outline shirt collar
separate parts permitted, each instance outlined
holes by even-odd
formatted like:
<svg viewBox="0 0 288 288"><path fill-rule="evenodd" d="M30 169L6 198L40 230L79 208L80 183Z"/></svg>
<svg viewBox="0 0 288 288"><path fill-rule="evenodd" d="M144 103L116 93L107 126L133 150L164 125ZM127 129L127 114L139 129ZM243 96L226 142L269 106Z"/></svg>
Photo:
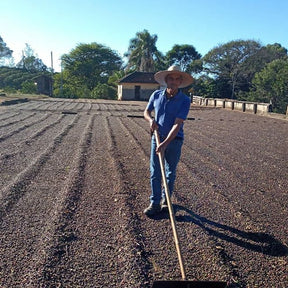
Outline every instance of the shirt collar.
<svg viewBox="0 0 288 288"><path fill-rule="evenodd" d="M174 96L170 98L166 97L166 89L164 89L164 91L163 89L161 94L164 98L165 96L165 99L169 100L173 100L178 98L181 92L181 91L179 88L177 94Z"/></svg>

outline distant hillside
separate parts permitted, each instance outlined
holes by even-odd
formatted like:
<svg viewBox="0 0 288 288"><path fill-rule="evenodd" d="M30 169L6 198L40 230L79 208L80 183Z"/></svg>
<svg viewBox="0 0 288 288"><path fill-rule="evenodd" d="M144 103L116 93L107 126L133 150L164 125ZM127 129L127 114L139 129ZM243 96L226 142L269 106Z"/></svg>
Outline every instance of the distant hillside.
<svg viewBox="0 0 288 288"><path fill-rule="evenodd" d="M23 83L33 81L32 79L38 76L43 75L47 75L50 73L41 71L37 72L30 72L24 69L7 67L0 67L0 89L4 89L10 91L16 90L20 90L23 86Z"/></svg>

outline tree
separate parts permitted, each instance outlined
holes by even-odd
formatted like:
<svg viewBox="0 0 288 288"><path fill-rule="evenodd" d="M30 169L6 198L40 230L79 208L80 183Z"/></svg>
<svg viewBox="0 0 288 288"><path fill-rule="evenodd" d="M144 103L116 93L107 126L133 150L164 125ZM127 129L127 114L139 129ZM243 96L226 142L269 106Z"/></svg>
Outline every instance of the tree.
<svg viewBox="0 0 288 288"><path fill-rule="evenodd" d="M0 35L0 64L5 62L5 60L11 58L12 56L13 51L9 48L8 48L6 44Z"/></svg>
<svg viewBox="0 0 288 288"><path fill-rule="evenodd" d="M91 94L91 98L96 99L105 99L116 100L117 96L117 92L112 86L108 86L110 85L103 83L105 84L98 84L93 90Z"/></svg>
<svg viewBox="0 0 288 288"><path fill-rule="evenodd" d="M68 54L64 54L61 58L63 67L71 77L71 79L77 79L78 83L87 87L91 91L100 83L107 83L108 79L114 72L119 70L122 64L122 61L120 57L116 52L105 46L94 42L90 44L80 44Z"/></svg>
<svg viewBox="0 0 288 288"><path fill-rule="evenodd" d="M78 78L74 76L73 76L66 70L65 70L60 73L58 73L54 74L53 79L53 96L55 97L64 98L68 98L72 99L77 98L90 98L90 94L91 92L87 87L85 83L80 82Z"/></svg>
<svg viewBox="0 0 288 288"><path fill-rule="evenodd" d="M192 87L193 91L193 95L201 95L202 97L211 98L215 97L216 86L218 82L214 79L205 75L201 75L193 82Z"/></svg>
<svg viewBox="0 0 288 288"><path fill-rule="evenodd" d="M194 47L194 46L186 44L184 45L176 45L178 44L174 45L172 49L166 53L166 58L169 66L174 65L178 65L181 67L182 71L187 71L188 68L194 60L200 59L202 56L198 53Z"/></svg>
<svg viewBox="0 0 288 288"><path fill-rule="evenodd" d="M120 71L116 71L109 77L108 82L108 84L116 89L117 89L118 85L118 81L126 75L125 71L123 70L118 70Z"/></svg>
<svg viewBox="0 0 288 288"><path fill-rule="evenodd" d="M217 79L227 83L228 90L223 94L223 98L235 98L235 93L239 88L240 84L242 84L245 72L246 71L241 68L246 59L257 53L261 47L260 43L252 40L238 40L229 42L223 45L220 45L213 49L208 52L203 58L203 68L206 73L213 76Z"/></svg>
<svg viewBox="0 0 288 288"><path fill-rule="evenodd" d="M0 67L0 89L9 90L10 88L16 90L22 89L24 84L23 83L28 81L32 82L34 86L35 86L33 78L44 75L50 76L50 73L46 72L40 72L32 73L25 70L14 67Z"/></svg>
<svg viewBox="0 0 288 288"><path fill-rule="evenodd" d="M274 60L283 58L287 57L287 49L283 47L280 44L277 43L273 44L269 44L266 46L261 47L256 53L247 58L242 67L245 69L246 73L251 75L252 76L251 80L253 78L256 72L260 72L265 66L267 64L273 61Z"/></svg>
<svg viewBox="0 0 288 288"><path fill-rule="evenodd" d="M274 60L279 59L283 59L287 57L287 49L276 43L272 45L270 43L266 46L261 47L258 51L246 59L241 65L241 74L239 80L239 88L243 91L247 92L251 89L252 85L252 80L256 73L260 72L266 65Z"/></svg>
<svg viewBox="0 0 288 288"><path fill-rule="evenodd" d="M287 57L284 59L277 59L267 64L263 70L255 74L255 76L252 82L254 90L250 93L250 100L260 102L271 102L274 111L276 112L285 113L287 108L288 100L288 59Z"/></svg>
<svg viewBox="0 0 288 288"><path fill-rule="evenodd" d="M47 67L43 62L41 59L39 59L37 55L34 55L34 51L29 44L25 43L25 49L24 49L22 58L18 64L17 63L16 67L27 71L33 73L38 72L42 72L47 71Z"/></svg>
<svg viewBox="0 0 288 288"><path fill-rule="evenodd" d="M128 52L123 55L128 58L128 63L126 69L130 69L143 72L155 72L156 63L154 62L159 62L163 61L163 57L162 53L157 50L156 44L158 37L157 35L151 35L146 29L142 32L136 33L136 37L130 40L130 43L128 48Z"/></svg>

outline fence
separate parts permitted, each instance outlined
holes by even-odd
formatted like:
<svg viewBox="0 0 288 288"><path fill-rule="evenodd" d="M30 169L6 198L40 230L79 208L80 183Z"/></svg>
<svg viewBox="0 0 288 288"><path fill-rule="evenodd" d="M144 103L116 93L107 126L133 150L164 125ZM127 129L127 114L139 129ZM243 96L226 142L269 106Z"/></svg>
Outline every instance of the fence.
<svg viewBox="0 0 288 288"><path fill-rule="evenodd" d="M192 103L194 103L203 106L218 107L233 110L245 112L248 112L256 114L267 114L272 111L272 105L269 103L265 103L251 102L234 100L230 99L210 98L206 98L199 96L194 96L193 94Z"/></svg>

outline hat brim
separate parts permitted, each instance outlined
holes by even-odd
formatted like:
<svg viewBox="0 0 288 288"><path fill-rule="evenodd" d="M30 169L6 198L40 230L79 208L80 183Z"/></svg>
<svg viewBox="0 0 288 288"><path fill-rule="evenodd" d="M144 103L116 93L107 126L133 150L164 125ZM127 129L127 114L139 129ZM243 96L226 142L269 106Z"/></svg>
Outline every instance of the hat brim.
<svg viewBox="0 0 288 288"><path fill-rule="evenodd" d="M176 74L181 75L182 79L182 82L179 88L183 88L188 86L193 83L194 79L191 75L185 72L179 71L159 71L154 75L154 79L162 86L167 86L166 82L165 80L167 75L172 74Z"/></svg>

